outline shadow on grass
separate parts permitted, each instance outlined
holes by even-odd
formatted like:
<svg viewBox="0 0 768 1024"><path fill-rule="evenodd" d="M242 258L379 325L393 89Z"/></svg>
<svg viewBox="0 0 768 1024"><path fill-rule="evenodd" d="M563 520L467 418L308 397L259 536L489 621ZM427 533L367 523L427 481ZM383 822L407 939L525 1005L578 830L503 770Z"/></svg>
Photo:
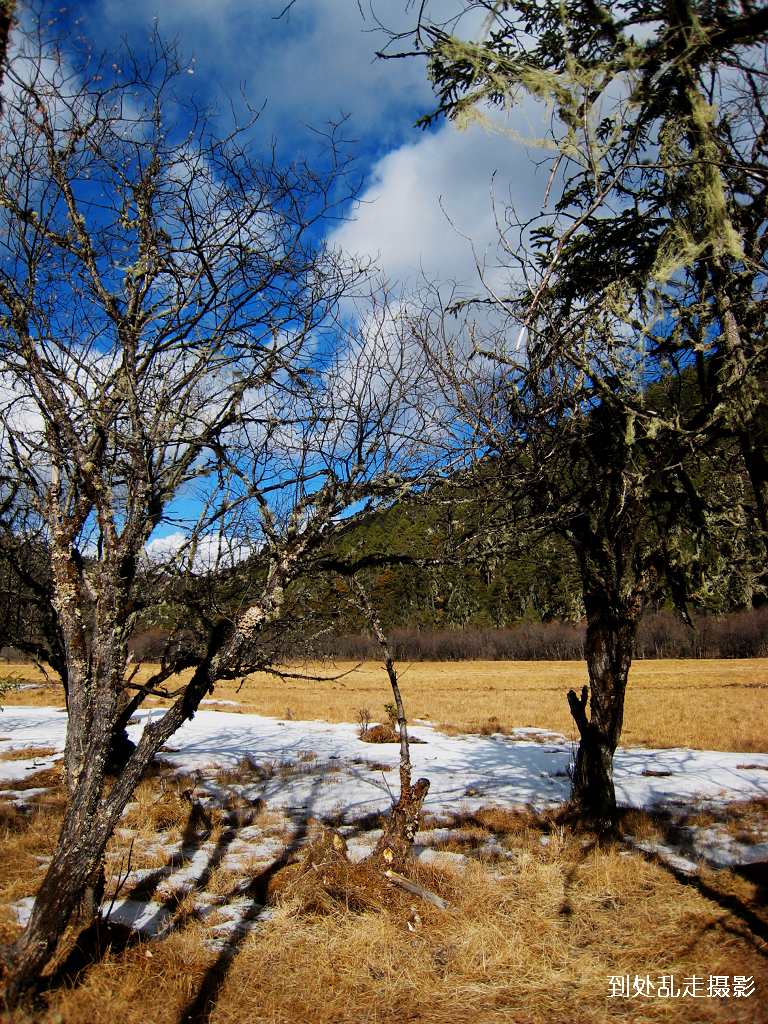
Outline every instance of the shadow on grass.
<svg viewBox="0 0 768 1024"><path fill-rule="evenodd" d="M723 930L749 938L761 956L768 957L768 861L709 868L700 869L695 873L685 870L671 862L660 852L642 849L630 842L631 848L650 862L664 869L680 884L695 890L735 918L744 928L734 928L733 923L726 920L717 923ZM689 829L691 817L695 821L696 815L676 817L661 812L648 816L661 834L661 842L684 855L696 855ZM755 887L751 897L732 890L731 883L740 881Z"/></svg>
<svg viewBox="0 0 768 1024"><path fill-rule="evenodd" d="M189 878L190 884L164 898L153 917L144 921L141 930L109 919L110 907L104 917L98 917L81 932L67 957L49 977L42 979L38 991L38 998L64 985L71 987L79 984L88 968L101 961L107 952L119 954L146 940L148 935L178 931L199 918L198 912L193 910L173 916L190 893L203 892L238 835L239 827L231 824L222 830L200 874ZM250 903L215 962L206 972L198 994L181 1017L185 1021L207 1020L218 991L226 976L226 970L243 941L262 914L270 878L288 862L308 834L315 794L325 778L321 775L316 779L310 800L287 847L278 859L237 892L238 897L248 897ZM135 901L145 904L152 899L161 883L192 862L205 845L212 831L210 820L197 803L191 803L179 850L169 857L164 865L146 875L119 896L120 901Z"/></svg>
<svg viewBox="0 0 768 1024"><path fill-rule="evenodd" d="M111 905L104 916L99 916L80 933L73 948L54 973L43 981L44 991L50 991L63 985L74 986L79 983L88 967L101 960L107 952L121 953L146 938L146 933L154 934L163 920L169 919L189 890L185 889L181 894L172 894L163 901L154 917L146 922L142 930L136 930L128 925L110 920ZM142 879L120 896L120 900L150 901L160 884L194 858L210 835L210 827L200 828L200 811L198 805L192 803L182 837L181 848L168 859L167 863ZM236 829L226 829L221 834L201 875L193 881L192 891L203 891L216 867L220 864L236 835Z"/></svg>
<svg viewBox="0 0 768 1024"><path fill-rule="evenodd" d="M230 938L226 939L216 959L206 971L195 995L183 1009L179 1017L179 1024L208 1024L229 971L245 940L262 917L267 900L270 881L279 870L286 866L308 836L314 798L324 779L319 775L313 784L310 801L299 821L290 841L280 857L254 877L247 886L239 891L239 896L248 900L248 905L234 926Z"/></svg>
<svg viewBox="0 0 768 1024"><path fill-rule="evenodd" d="M748 929L757 952L764 957L768 957L768 917L765 913L766 907L766 883L768 879L768 861L755 864L734 866L730 869L724 869L721 873L725 882L729 872L753 884L756 877L760 877L753 903L764 911L762 915L742 897L717 884L717 876L688 875L666 864L661 864L682 884L694 888L703 896L716 904L736 918ZM735 930L723 921L722 926L731 931ZM743 936L743 931L737 933Z"/></svg>

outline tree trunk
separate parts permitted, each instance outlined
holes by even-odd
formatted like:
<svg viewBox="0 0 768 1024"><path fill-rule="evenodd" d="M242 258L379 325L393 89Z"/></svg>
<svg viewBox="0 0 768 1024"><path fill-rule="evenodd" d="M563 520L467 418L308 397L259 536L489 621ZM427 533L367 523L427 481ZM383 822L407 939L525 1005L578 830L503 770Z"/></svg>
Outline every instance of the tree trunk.
<svg viewBox="0 0 768 1024"><path fill-rule="evenodd" d="M397 803L393 807L383 833L369 859L380 866L400 871L404 867L412 848L415 835L419 829L422 805L430 787L429 779L421 778L412 785L412 767L410 757L410 749L405 712L394 663L388 644L378 621L374 616L377 637L385 652L385 663L397 710L397 721L400 737L400 763L399 770L400 792Z"/></svg>
<svg viewBox="0 0 768 1024"><path fill-rule="evenodd" d="M132 703L126 691L124 689L120 696L118 717L112 730L110 746L107 763L107 772L112 775L117 775L125 768L136 748L135 743L128 737L127 726L130 720Z"/></svg>
<svg viewBox="0 0 768 1024"><path fill-rule="evenodd" d="M610 830L616 825L616 800L613 779L613 758L621 735L626 685L632 657L640 610L640 598L611 601L608 595L597 589L585 592L585 603L588 617L585 650L590 685L583 688L580 698L572 689L568 694L569 708L579 730L580 739L572 779L571 799L580 821L601 831ZM589 718L586 712L589 696Z"/></svg>
<svg viewBox="0 0 768 1024"><path fill-rule="evenodd" d="M67 783L71 794L55 853L35 901L29 922L7 955L8 973L5 1002L9 1010L16 1006L24 991L32 987L55 950L74 912L81 907L91 888L97 894L106 845L140 779L159 749L196 711L203 696L210 691L222 668L238 661L242 651L265 624L279 615L283 589L276 596L271 591L261 605L254 605L244 613L229 636L216 634L210 641L208 653L181 694L159 720L146 724L139 742L107 794L104 790L104 779L113 742L115 723L120 721L126 651L117 631L115 647L94 645L93 670L86 675L76 675L77 685L73 686L72 659L69 659L70 705L66 752ZM81 648L71 644L67 653Z"/></svg>
<svg viewBox="0 0 768 1024"><path fill-rule="evenodd" d="M128 735L127 730L127 725L131 716L130 699L124 690L120 698L120 714L112 730L112 739L107 762L107 772L112 775L117 774L124 768L135 749L135 745ZM70 709L68 674L65 666L52 665L61 675L69 721ZM67 773L68 779L76 777L78 759L73 749L70 754L70 760Z"/></svg>
<svg viewBox="0 0 768 1024"><path fill-rule="evenodd" d="M162 739L144 747L140 744L109 795L100 799L95 793L100 792L112 738L111 730L107 730L87 749L88 758L100 763L101 767L93 771L86 768L79 776L66 813L53 858L36 898L29 923L10 951L11 970L5 997L8 1007L15 1006L23 992L33 984L50 959L75 912L80 911L80 924L86 928L98 911L103 891L103 863L106 845L129 798Z"/></svg>
<svg viewBox="0 0 768 1024"><path fill-rule="evenodd" d="M390 683L397 712L397 721L400 739L400 794L397 802L393 807L383 833L368 860L378 866L398 871L402 869L410 853L415 835L419 828L422 805L429 789L429 780L422 778L412 785L412 770L406 717L393 656L378 616L361 584L353 577L352 584L375 637L384 654L384 663Z"/></svg>
<svg viewBox="0 0 768 1024"><path fill-rule="evenodd" d="M6 1006L13 1008L25 990L31 987L49 961L74 913L79 909L84 911L83 925L89 909L83 906L83 898L89 903L89 890L94 889L94 902L97 897L106 845L131 795L157 750L193 711L210 685L209 664L199 667L187 689L187 701L180 700L156 723L147 726L137 747L108 794L103 795L103 782L113 738L113 725L117 711L117 697L111 711L94 721L61 830L55 853L37 896L29 922L11 949L9 980L5 994ZM91 914L99 908L91 906Z"/></svg>
<svg viewBox="0 0 768 1024"><path fill-rule="evenodd" d="M373 852L368 859L377 866L401 871L410 854L415 836L419 829L422 805L429 789L429 780L421 778L413 785L401 783L400 795L389 816L384 831Z"/></svg>
<svg viewBox="0 0 768 1024"><path fill-rule="evenodd" d="M11 949L10 961L12 966L5 993L5 1003L10 1008L16 1006L21 995L33 984L47 964L74 913L80 907L82 899L94 877L94 864L97 873L103 861L104 852L109 836L100 826L100 822L87 812L87 797L83 792L76 792L65 817L54 856L36 898L30 919L24 931Z"/></svg>

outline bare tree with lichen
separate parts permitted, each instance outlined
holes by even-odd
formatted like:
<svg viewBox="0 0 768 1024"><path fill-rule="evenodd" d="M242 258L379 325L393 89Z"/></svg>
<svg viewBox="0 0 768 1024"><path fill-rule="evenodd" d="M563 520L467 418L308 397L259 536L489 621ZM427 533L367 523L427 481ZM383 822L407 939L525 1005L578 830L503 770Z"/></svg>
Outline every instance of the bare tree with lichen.
<svg viewBox="0 0 768 1024"><path fill-rule="evenodd" d="M581 817L608 828L616 818L611 765L622 727L624 696L642 606L664 592L682 608L701 579L705 548L730 552L725 574L741 563L748 581L757 543L768 551L764 389L767 351L765 343L766 99L765 53L768 11L745 1L711 6L687 0L610 5L587 0L571 4L469 0L449 23L430 22L431 4L421 4L411 51L402 52L396 39L389 56L425 55L439 104L424 125L446 116L461 125L494 116L493 127L504 132L503 112L528 99L552 107L549 177L542 213L525 223L508 207L497 211L500 263L508 268L508 286L486 280L480 297L442 312L437 301L420 331L442 372L447 399L458 411L457 444L475 444L490 457L481 478L498 468L497 536L523 520L558 533L570 542L579 562L587 621L586 655L590 685L568 700L580 737L572 794ZM740 448L752 495L739 473L698 473L702 458L724 464ZM489 522L489 543L501 549Z"/></svg>

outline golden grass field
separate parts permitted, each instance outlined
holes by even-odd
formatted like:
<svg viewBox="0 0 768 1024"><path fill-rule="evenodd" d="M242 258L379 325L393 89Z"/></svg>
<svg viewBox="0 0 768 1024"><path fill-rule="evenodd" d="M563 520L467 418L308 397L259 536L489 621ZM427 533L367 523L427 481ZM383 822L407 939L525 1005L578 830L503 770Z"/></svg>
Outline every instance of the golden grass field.
<svg viewBox="0 0 768 1024"><path fill-rule="evenodd" d="M768 659L636 661L632 666L627 693L622 744L757 752L768 750ZM438 726L457 731L491 731L528 726L546 728L572 736L575 730L567 708L566 693L570 687L578 689L587 681L585 665L579 662L474 662L406 662L397 666L409 720L425 719ZM219 683L210 699L239 701L237 707L222 705L220 710L250 712L301 720L356 721L359 708L368 707L375 721L383 715L383 704L392 698L383 666L370 661L357 668L351 663L295 665L289 671L310 675L341 676L324 682L281 679L258 672L248 677L242 686L231 681ZM54 704L64 702L59 686L10 693L2 699L8 704ZM42 674L32 665L0 665L0 678L42 683ZM144 681L153 667L142 665L135 679Z"/></svg>
<svg viewBox="0 0 768 1024"><path fill-rule="evenodd" d="M274 905L275 915L221 955L204 946L205 926L184 900L174 908L179 927L166 938L105 949L86 968L69 967L39 1005L3 1019L4 1024L549 1024L757 1024L768 1021L768 917L765 866L755 872L703 870L698 878L685 879L620 841L601 845L545 816L519 810L492 809L457 821L466 836L464 850L491 834L515 856L510 860L472 861L462 873L415 863L408 873L450 902L444 913L395 889L386 892L373 883L362 901L349 898L366 884L358 875L339 893L318 877L318 893L292 888L289 874L229 873L213 866L205 887L224 896L244 890ZM628 692L624 743L753 751L767 750L768 659L747 661L652 661L635 663ZM401 679L410 719L425 718L447 729L470 730L539 726L572 735L564 691L586 681L583 664L476 662L400 665ZM211 699L241 701L237 709L284 717L355 721L359 708L368 707L376 719L390 695L383 668L368 663L344 678L322 683L253 676L242 687L221 683ZM64 800L59 769L27 778L25 786L50 786L25 816L0 803L0 944L19 931L8 904L35 893L54 845ZM161 772L142 782L124 824L134 832L133 867L161 866L155 840L180 837L190 808L179 795L183 783L166 780ZM610 999L610 975L646 976L752 975L758 992L750 999ZM757 803L728 810L733 833L765 829L766 807ZM623 822L624 831L640 837L663 837L665 821L634 811ZM42 686L5 695L4 704L60 703L60 687ZM127 832L112 838L109 874L112 886L129 849ZM0 678L42 683L34 667L0 665ZM279 836L282 822L266 808L258 823ZM351 665L292 667L330 675L346 671ZM221 842L220 823L210 838Z"/></svg>
<svg viewBox="0 0 768 1024"><path fill-rule="evenodd" d="M289 869L261 885L264 877L211 872L206 888L224 895L250 884L253 895L266 891L277 912L223 955L205 949L205 927L185 899L175 907L179 929L163 939L104 950L87 969L73 970L44 997L42 1008L19 1011L4 1024L401 1024L405 1021L438 1024L656 1024L744 1024L765 1021L767 915L758 885L729 871L704 873L698 882L681 882L666 869L618 843L603 846L526 812L479 811L465 826L468 842L484 834L495 834L515 859L491 864L471 861L462 873L415 864L409 874L450 902L444 913L355 871L335 890L319 877L315 888L291 889ZM38 800L35 813L21 822L7 812L0 834L0 942L17 932L6 903L34 892L43 872L39 858L52 850L63 801L60 790ZM608 978L629 973L633 976L752 976L759 994L744 1000L610 999ZM160 789L157 778L143 782L127 824L136 827L135 866L157 866L157 856L141 851L160 829L177 836L186 811L173 786ZM635 834L653 832L655 824L638 814L627 824ZM112 882L126 851L119 839L112 843Z"/></svg>

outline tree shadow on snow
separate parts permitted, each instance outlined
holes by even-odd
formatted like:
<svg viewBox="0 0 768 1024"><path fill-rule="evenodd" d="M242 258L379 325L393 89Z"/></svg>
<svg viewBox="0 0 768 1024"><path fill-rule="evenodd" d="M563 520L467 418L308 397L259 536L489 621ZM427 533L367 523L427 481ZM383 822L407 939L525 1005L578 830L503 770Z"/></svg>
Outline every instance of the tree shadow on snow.
<svg viewBox="0 0 768 1024"><path fill-rule="evenodd" d="M87 969L101 960L108 951L118 955L153 935L168 935L201 918L199 912L193 909L177 915L180 905L193 893L203 893L240 831L239 825L227 825L221 832L197 874L190 872L187 885L153 901L161 885L180 871L193 867L211 834L211 823L206 814L201 815L200 805L192 802L179 848L161 867L147 872L117 899L79 935L74 946L54 972L42 981L38 991L41 996L64 985L74 987L81 982ZM214 964L206 972L198 993L180 1019L184 1021L207 1021L229 966L244 940L262 916L270 878L288 862L308 834L314 800L309 799L287 846L278 858L235 894L250 901L239 917ZM311 793L315 796L324 779L322 772L314 781ZM157 909L147 917L147 905L151 900L157 904Z"/></svg>
<svg viewBox="0 0 768 1024"><path fill-rule="evenodd" d="M248 903L232 929L230 937L225 940L216 959L205 972L196 994L183 1009L179 1017L179 1024L208 1024L229 971L245 940L258 924L263 915L267 900L269 884L274 875L289 863L294 855L308 837L314 799L324 780L323 775L318 775L312 784L311 797L298 820L290 841L280 856L251 879L250 883L237 894L242 898L247 899Z"/></svg>
<svg viewBox="0 0 768 1024"><path fill-rule="evenodd" d="M169 930L177 928L172 916L181 902L191 890L203 891L213 872L223 859L236 834L236 829L225 829L221 834L200 875L194 879L192 886L179 893L171 893L160 904L155 914L142 920L140 929L131 925L139 921L140 911L152 898L161 883L191 862L203 847L211 832L210 826L201 826L199 806L192 804L185 825L179 850L171 855L164 865L146 874L129 889L119 895L119 901L130 909L116 920L110 918L116 900L85 929L80 933L74 946L66 958L50 976L44 980L44 989L48 991L64 985L74 986L79 983L88 967L101 960L108 950L119 954L160 931L167 925ZM130 908L134 907L135 921L131 921Z"/></svg>

